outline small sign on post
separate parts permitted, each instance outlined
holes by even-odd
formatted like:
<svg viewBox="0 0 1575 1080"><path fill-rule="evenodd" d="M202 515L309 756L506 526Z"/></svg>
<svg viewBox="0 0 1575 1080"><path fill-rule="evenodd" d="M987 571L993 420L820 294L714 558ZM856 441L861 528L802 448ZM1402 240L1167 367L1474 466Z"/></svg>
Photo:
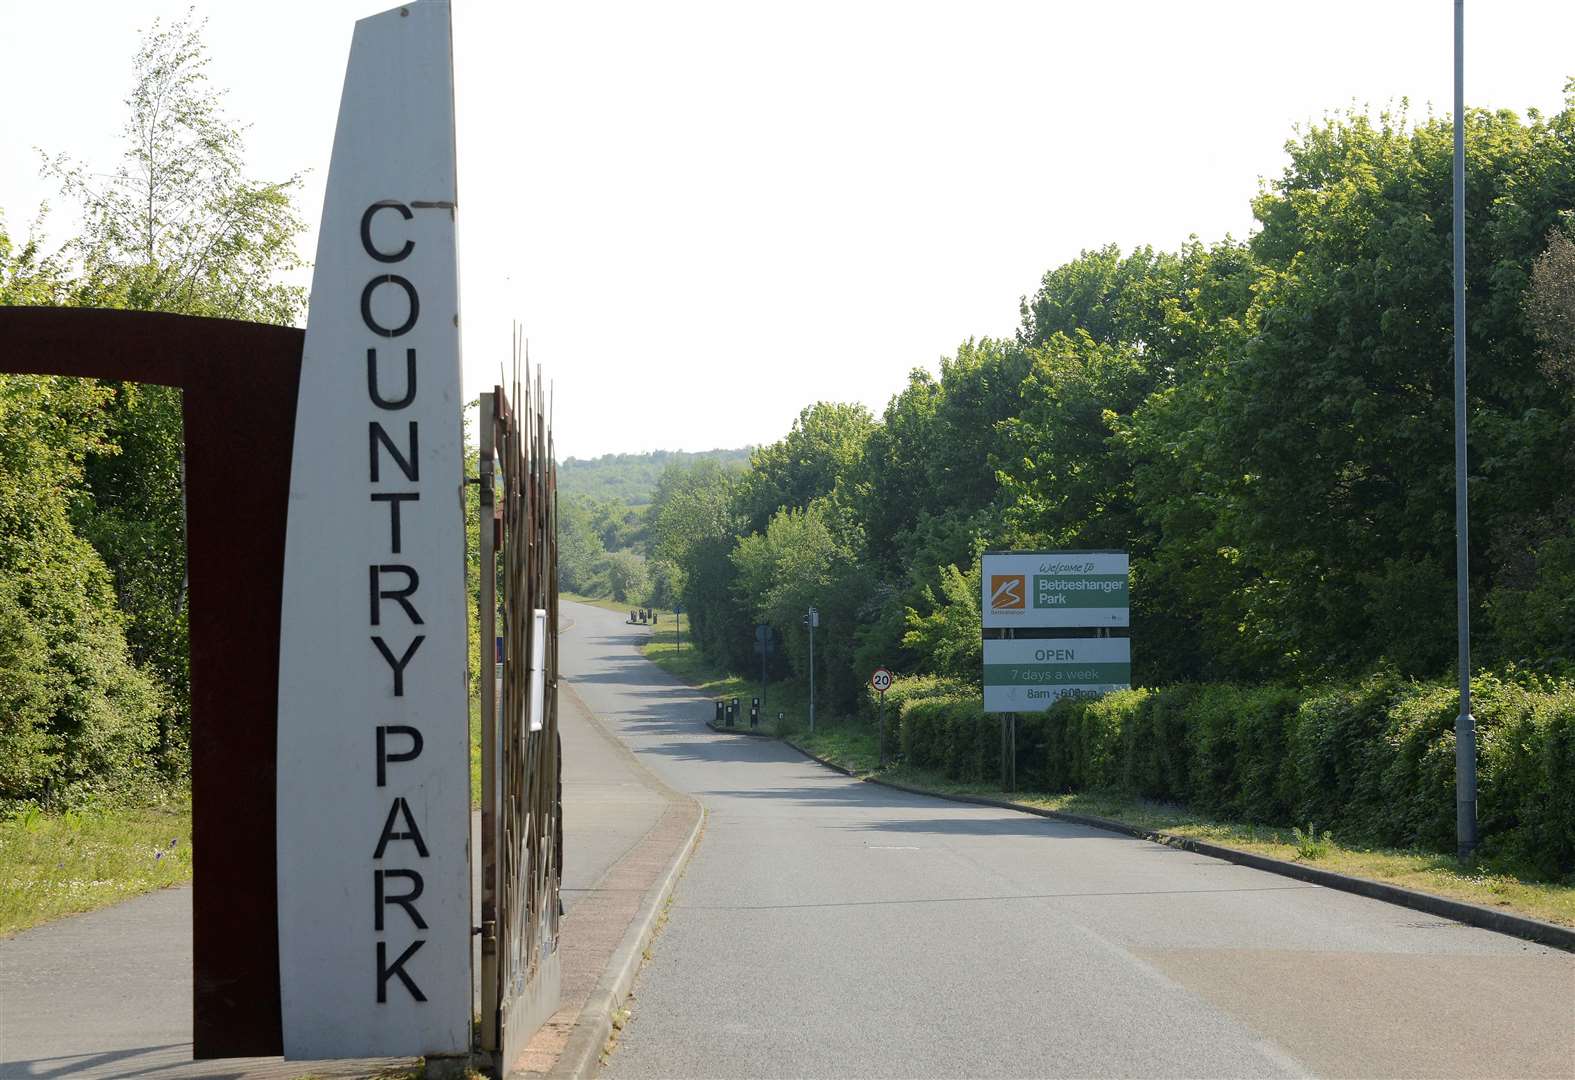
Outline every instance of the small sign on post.
<svg viewBox="0 0 1575 1080"><path fill-rule="evenodd" d="M878 695L879 763L883 768L886 762L884 722L884 694L891 687L893 680L893 674L887 669L882 667L877 669L871 675L870 684Z"/></svg>

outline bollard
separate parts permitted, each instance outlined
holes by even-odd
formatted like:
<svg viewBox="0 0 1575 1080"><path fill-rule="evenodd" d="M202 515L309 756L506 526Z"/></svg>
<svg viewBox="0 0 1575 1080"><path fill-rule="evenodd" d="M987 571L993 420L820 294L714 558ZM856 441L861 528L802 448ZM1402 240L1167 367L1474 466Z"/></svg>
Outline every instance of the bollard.
<svg viewBox="0 0 1575 1080"><path fill-rule="evenodd" d="M714 723L716 727L720 727L724 725L724 705L722 700L718 699L715 703L716 714Z"/></svg>
<svg viewBox="0 0 1575 1080"><path fill-rule="evenodd" d="M730 727L734 727L736 722L736 708L735 704L730 702L726 708L726 726Z"/></svg>
<svg viewBox="0 0 1575 1080"><path fill-rule="evenodd" d="M751 705L750 714L750 719L749 726L753 729L758 727L760 709L758 703Z"/></svg>

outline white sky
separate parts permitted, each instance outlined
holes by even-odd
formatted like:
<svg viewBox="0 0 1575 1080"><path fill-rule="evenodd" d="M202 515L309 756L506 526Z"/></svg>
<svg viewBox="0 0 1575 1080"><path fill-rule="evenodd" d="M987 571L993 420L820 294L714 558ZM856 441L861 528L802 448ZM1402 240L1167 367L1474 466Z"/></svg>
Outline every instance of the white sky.
<svg viewBox="0 0 1575 1080"><path fill-rule="evenodd" d="M744 445L780 438L802 406L819 399L863 401L878 413L915 365L932 367L966 337L1007 334L1018 324L1017 303L1047 269L1105 242L1173 248L1194 232L1206 241L1249 232L1258 177L1278 175L1293 126L1353 102L1380 107L1403 96L1444 114L1452 103L1452 0L1237 0L1061 2L529 3L455 0L463 341L467 398L489 387L507 356L511 318L520 320L555 387L560 455ZM17 236L52 189L37 176L36 146L112 167L138 29L184 12L187 0L0 0L0 63L9 91L0 119L0 208ZM382 8L376 0L282 0L244 4L202 1L215 84L228 88L229 115L248 123L251 174L270 178L309 169L302 209L314 228L301 247L311 258L352 21ZM1557 109L1575 65L1575 4L1565 0L1474 0L1468 5L1467 102L1474 106ZM62 205L46 231L58 243L72 228Z"/></svg>

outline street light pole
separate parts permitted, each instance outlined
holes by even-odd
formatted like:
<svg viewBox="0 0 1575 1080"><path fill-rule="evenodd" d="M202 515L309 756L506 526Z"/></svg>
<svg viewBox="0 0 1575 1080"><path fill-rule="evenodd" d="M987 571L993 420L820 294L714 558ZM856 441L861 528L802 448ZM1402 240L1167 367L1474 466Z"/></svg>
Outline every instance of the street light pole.
<svg viewBox="0 0 1575 1080"><path fill-rule="evenodd" d="M1466 340L1465 295L1465 184L1463 75L1464 0L1454 0L1454 138L1453 205L1455 497L1456 526L1459 711L1456 719L1457 809L1457 856L1462 860L1470 858L1477 844L1475 720L1471 712L1470 687L1469 565L1469 533L1467 465Z"/></svg>

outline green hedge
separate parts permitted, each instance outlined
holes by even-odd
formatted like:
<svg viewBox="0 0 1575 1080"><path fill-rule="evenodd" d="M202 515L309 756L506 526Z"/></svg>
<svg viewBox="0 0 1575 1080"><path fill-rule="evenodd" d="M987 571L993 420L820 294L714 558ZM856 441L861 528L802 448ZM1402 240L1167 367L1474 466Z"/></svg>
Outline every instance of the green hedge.
<svg viewBox="0 0 1575 1080"><path fill-rule="evenodd" d="M1454 726L1458 695L1451 685L1421 684L1380 673L1358 684L1301 689L1280 686L1186 685L1116 692L1097 699L1063 700L1044 713L1023 715L1018 721L1017 768L1021 787L1051 791L1108 790L1184 804L1197 811L1243 821L1280 825L1313 822L1353 842L1454 850ZM1479 730L1479 813L1484 855L1508 860L1548 877L1575 876L1575 684L1515 672L1476 679L1472 704ZM887 694L888 722L897 724L904 760L961 782L990 781L998 777L999 727L975 691L939 680L905 680Z"/></svg>

